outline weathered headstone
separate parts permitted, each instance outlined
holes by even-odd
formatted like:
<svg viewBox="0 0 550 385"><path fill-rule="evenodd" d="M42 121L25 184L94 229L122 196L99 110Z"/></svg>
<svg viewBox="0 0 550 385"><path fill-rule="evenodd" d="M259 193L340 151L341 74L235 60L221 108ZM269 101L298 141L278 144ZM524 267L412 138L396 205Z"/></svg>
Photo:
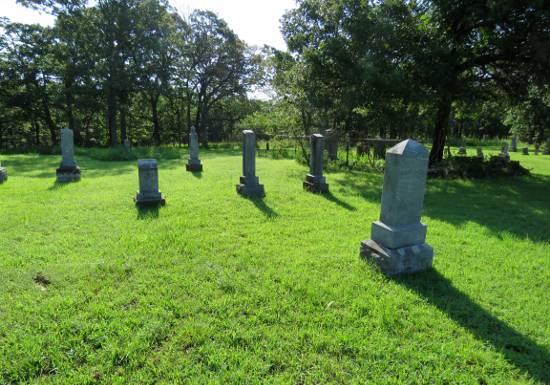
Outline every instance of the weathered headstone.
<svg viewBox="0 0 550 385"><path fill-rule="evenodd" d="M476 151L477 149L477 158L483 159L484 157L484 156L483 152L481 148L477 148Z"/></svg>
<svg viewBox="0 0 550 385"><path fill-rule="evenodd" d="M391 275L421 271L432 267L433 251L432 247L425 243L427 226L420 221L425 191L428 166L428 151L420 144L413 140L408 139L389 149L386 154L386 162L380 220L373 223L371 231L371 239L361 242L360 252L361 256L377 264L383 273Z"/></svg>
<svg viewBox="0 0 550 385"><path fill-rule="evenodd" d="M549 137L546 142L545 150L544 150L543 154L546 155L550 155L550 137Z"/></svg>
<svg viewBox="0 0 550 385"><path fill-rule="evenodd" d="M198 135L194 126L191 126L189 137L189 156L188 161L186 165L186 170L192 172L203 172L203 167L199 158L199 146Z"/></svg>
<svg viewBox="0 0 550 385"><path fill-rule="evenodd" d="M333 161L338 159L338 135L336 131L334 130L326 130L325 132L326 144L328 152L329 159Z"/></svg>
<svg viewBox="0 0 550 385"><path fill-rule="evenodd" d="M125 138L123 142L123 146L126 151L129 151L131 146L130 143L129 139Z"/></svg>
<svg viewBox="0 0 550 385"><path fill-rule="evenodd" d="M134 200L137 206L158 205L165 205L165 200L158 188L159 184L158 181L158 168L156 159L140 159L138 162L139 190Z"/></svg>
<svg viewBox="0 0 550 385"><path fill-rule="evenodd" d="M1 161L0 163L0 183L5 183L3 182L7 181L8 177L7 169L6 168L1 166Z"/></svg>
<svg viewBox="0 0 550 385"><path fill-rule="evenodd" d="M69 129L61 129L61 144L62 160L60 166L56 169L57 182L67 182L76 181L80 180L81 174L80 168L77 165L74 158L74 142L73 131Z"/></svg>
<svg viewBox="0 0 550 385"><path fill-rule="evenodd" d="M517 152L518 151L517 146L517 137L515 136L513 136L511 142L510 151L515 152Z"/></svg>
<svg viewBox="0 0 550 385"><path fill-rule="evenodd" d="M452 154L450 146L448 145L446 148L446 154L447 158L452 158Z"/></svg>
<svg viewBox="0 0 550 385"><path fill-rule="evenodd" d="M323 174L323 163L324 137L320 134L313 134L310 139L311 143L310 168L310 172L306 175L306 179L303 183L303 188L311 192L322 193L328 192L329 187Z"/></svg>
<svg viewBox="0 0 550 385"><path fill-rule="evenodd" d="M529 151L528 147L524 147L522 150L523 155L529 155Z"/></svg>
<svg viewBox="0 0 550 385"><path fill-rule="evenodd" d="M498 157L509 160L510 158L510 156L508 152L508 144L506 143L504 143L502 147L501 152Z"/></svg>
<svg viewBox="0 0 550 385"><path fill-rule="evenodd" d="M534 148L534 153L535 155L539 155L540 149L540 143L535 143Z"/></svg>
<svg viewBox="0 0 550 385"><path fill-rule="evenodd" d="M240 183L236 185L237 192L243 196L252 197L261 197L265 196L264 186L259 183L259 179L256 175L255 159L256 153L256 140L255 133L250 130L244 130L243 132L243 174L240 178Z"/></svg>
<svg viewBox="0 0 550 385"><path fill-rule="evenodd" d="M460 146L457 154L460 155L467 155L466 147L465 146L461 146L461 148Z"/></svg>

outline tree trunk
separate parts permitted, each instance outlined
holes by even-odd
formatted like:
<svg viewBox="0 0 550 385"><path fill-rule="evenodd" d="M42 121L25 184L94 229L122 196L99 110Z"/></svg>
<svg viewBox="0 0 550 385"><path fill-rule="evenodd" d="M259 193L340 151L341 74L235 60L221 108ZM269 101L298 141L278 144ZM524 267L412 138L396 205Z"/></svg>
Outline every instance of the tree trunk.
<svg viewBox="0 0 550 385"><path fill-rule="evenodd" d="M108 85L107 106L107 121L109 137L109 142L110 146L114 147L119 144L116 127L116 118L117 110L116 99L114 91L110 85Z"/></svg>
<svg viewBox="0 0 550 385"><path fill-rule="evenodd" d="M432 141L432 146L429 158L429 164L432 165L442 161L446 140L452 103L452 99L451 95L444 95L437 110L434 131Z"/></svg>
<svg viewBox="0 0 550 385"><path fill-rule="evenodd" d="M153 140L156 146L160 146L161 142L160 133L160 124L158 114L158 102L159 98L156 94L152 94L150 99L151 103L152 112L153 130Z"/></svg>

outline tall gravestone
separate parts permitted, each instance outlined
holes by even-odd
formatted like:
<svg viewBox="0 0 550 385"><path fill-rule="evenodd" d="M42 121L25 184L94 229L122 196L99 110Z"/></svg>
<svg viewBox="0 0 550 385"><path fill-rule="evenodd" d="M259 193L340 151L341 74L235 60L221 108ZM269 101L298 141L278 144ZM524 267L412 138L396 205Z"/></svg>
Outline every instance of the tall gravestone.
<svg viewBox="0 0 550 385"><path fill-rule="evenodd" d="M323 174L323 161L324 141L324 137L320 134L312 134L311 140L310 170L303 184L304 189L312 192L323 193L328 192L329 187Z"/></svg>
<svg viewBox="0 0 550 385"><path fill-rule="evenodd" d="M61 145L62 159L61 163L59 167L56 171L57 181L60 182L67 182L76 181L80 180L81 174L80 168L78 167L74 158L74 142L73 131L69 129L61 129Z"/></svg>
<svg viewBox="0 0 550 385"><path fill-rule="evenodd" d="M545 150L544 150L543 154L546 155L550 155L550 137L549 137L546 142Z"/></svg>
<svg viewBox="0 0 550 385"><path fill-rule="evenodd" d="M242 175L240 178L240 182L236 187L238 193L244 196L251 197L261 197L265 196L264 186L259 183L259 179L256 175L255 156L256 158L256 140L255 133L250 130L243 130L243 155L242 160L243 170Z"/></svg>
<svg viewBox="0 0 550 385"><path fill-rule="evenodd" d="M515 136L513 136L511 141L510 150L510 151L515 152L519 151L518 150L517 147L517 137Z"/></svg>
<svg viewBox="0 0 550 385"><path fill-rule="evenodd" d="M203 167L199 158L199 144L198 135L194 126L191 126L189 137L189 156L188 161L186 165L186 170L192 172L203 172Z"/></svg>
<svg viewBox="0 0 550 385"><path fill-rule="evenodd" d="M159 185L158 180L158 168L156 159L139 159L138 164L139 190L134 200L137 206L161 205L165 205L165 200L158 188Z"/></svg>
<svg viewBox="0 0 550 385"><path fill-rule="evenodd" d="M385 274L391 275L421 271L432 267L433 251L432 247L425 243L427 226L420 221L425 191L428 166L428 151L420 144L413 140L408 139L389 149L386 154L386 164L383 189L380 220L373 223L371 231L371 239L361 242L360 252L361 256L377 264Z"/></svg>
<svg viewBox="0 0 550 385"><path fill-rule="evenodd" d="M4 166L3 168L0 161L0 184L6 182L8 178L7 170Z"/></svg>
<svg viewBox="0 0 550 385"><path fill-rule="evenodd" d="M534 148L534 153L535 155L539 155L540 149L540 143L535 143Z"/></svg>

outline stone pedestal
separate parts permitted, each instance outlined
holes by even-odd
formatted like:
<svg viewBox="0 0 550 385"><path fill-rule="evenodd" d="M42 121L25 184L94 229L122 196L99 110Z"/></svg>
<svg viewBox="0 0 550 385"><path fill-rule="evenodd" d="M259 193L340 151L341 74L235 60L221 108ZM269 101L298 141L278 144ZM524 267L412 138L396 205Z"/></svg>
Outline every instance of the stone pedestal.
<svg viewBox="0 0 550 385"><path fill-rule="evenodd" d="M158 188L158 170L157 161L154 159L140 159L138 162L139 186L139 190L134 200L137 206L160 205L165 205L165 200Z"/></svg>
<svg viewBox="0 0 550 385"><path fill-rule="evenodd" d="M324 141L324 137L319 134L313 134L310 139L311 143L310 168L310 172L306 176L303 186L307 191L318 193L325 193L329 191L328 185L323 174L323 161Z"/></svg>
<svg viewBox="0 0 550 385"><path fill-rule="evenodd" d="M243 174L240 178L240 183L236 185L237 192L242 195L248 197L261 197L265 196L264 186L259 183L259 179L256 175L255 161L256 151L256 140L255 133L250 130L243 130Z"/></svg>
<svg viewBox="0 0 550 385"><path fill-rule="evenodd" d="M60 166L56 170L57 182L64 183L66 182L79 181L81 177L81 172L74 159L74 144L73 131L69 129L61 129L61 142L62 160Z"/></svg>
<svg viewBox="0 0 550 385"><path fill-rule="evenodd" d="M8 176L7 169L5 167L1 167L0 165L0 184L5 182L6 180L7 182Z"/></svg>
<svg viewBox="0 0 550 385"><path fill-rule="evenodd" d="M371 231L371 239L361 242L360 255L378 266L386 275L392 275L406 273L412 273L430 268L433 260L433 249L425 241L427 226L420 221L425 191L428 163L428 152L421 144L409 139L398 144L387 151L386 156L386 163L380 220L373 223Z"/></svg>
<svg viewBox="0 0 550 385"><path fill-rule="evenodd" d="M510 150L510 151L515 152L519 151L518 150L517 147L517 137L515 136L513 136L511 141Z"/></svg>
<svg viewBox="0 0 550 385"><path fill-rule="evenodd" d="M203 172L203 167L199 158L199 145L198 136L195 127L191 126L189 137L189 156L188 161L186 165L186 170L190 172Z"/></svg>

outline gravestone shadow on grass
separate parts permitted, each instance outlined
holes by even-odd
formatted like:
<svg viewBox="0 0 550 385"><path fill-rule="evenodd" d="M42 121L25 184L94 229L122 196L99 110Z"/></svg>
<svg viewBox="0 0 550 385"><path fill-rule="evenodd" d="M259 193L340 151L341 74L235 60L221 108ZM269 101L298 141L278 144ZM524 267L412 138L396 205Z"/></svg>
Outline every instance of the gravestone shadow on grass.
<svg viewBox="0 0 550 385"><path fill-rule="evenodd" d="M66 187L78 182L79 181L67 182L61 182L57 180L55 180L53 184L49 187L48 188L49 191L53 191L58 190L62 188Z"/></svg>
<svg viewBox="0 0 550 385"><path fill-rule="evenodd" d="M357 208L351 205L335 196L331 191L324 193L318 195L320 195L329 201L334 203L343 208L350 211L355 211L358 209Z"/></svg>
<svg viewBox="0 0 550 385"><path fill-rule="evenodd" d="M452 285L451 281L443 276L435 268L425 272L409 275L396 276L391 279L415 291L429 303L448 315L451 319L469 331L480 341L490 343L496 351L502 353L506 360L520 370L526 373L532 378L545 384L550 385L550 352L545 348L517 331L488 312L466 295Z"/></svg>
<svg viewBox="0 0 550 385"><path fill-rule="evenodd" d="M264 199L260 197L243 197L243 198L248 200L253 203L255 207L259 209L267 218L272 219L276 218L280 215L265 203Z"/></svg>
<svg viewBox="0 0 550 385"><path fill-rule="evenodd" d="M143 205L136 205L137 211L137 219L140 220L146 220L155 219L159 218L161 205L159 204L153 204L145 205L141 204Z"/></svg>
<svg viewBox="0 0 550 385"><path fill-rule="evenodd" d="M194 176L194 177L198 179L202 178L202 171L194 171L190 173Z"/></svg>

